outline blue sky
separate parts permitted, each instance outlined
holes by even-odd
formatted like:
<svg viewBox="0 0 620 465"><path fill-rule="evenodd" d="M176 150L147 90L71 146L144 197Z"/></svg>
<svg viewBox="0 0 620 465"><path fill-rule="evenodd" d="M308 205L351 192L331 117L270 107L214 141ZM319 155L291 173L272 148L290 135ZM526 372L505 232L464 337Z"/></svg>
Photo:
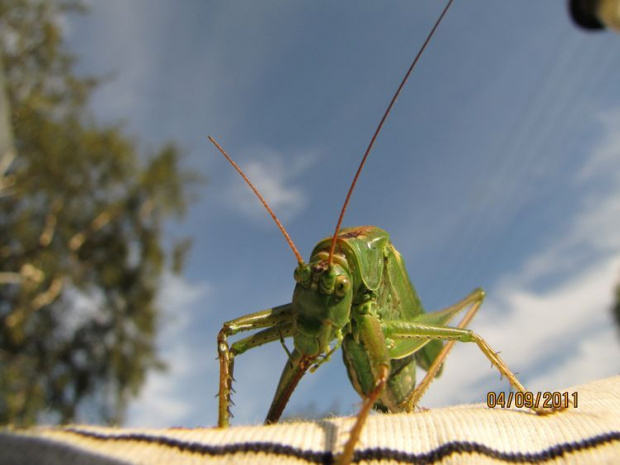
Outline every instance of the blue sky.
<svg viewBox="0 0 620 465"><path fill-rule="evenodd" d="M446 307L481 285L489 295L472 325L532 390L556 390L619 373L620 345L610 314L613 287L620 277L620 36L611 33L587 34L575 29L567 16L565 2L457 0L397 103L362 174L344 222L348 226L370 224L388 230L428 311ZM379 2L340 1L180 2L158 0L92 2L91 14L66 20L70 48L78 55L80 72L115 76L94 94L93 109L105 122L123 120L144 149L174 139L187 154L186 167L209 178L184 223L170 227L171 236L191 235L196 240L184 276L167 278L162 287L161 353L170 366L168 372L151 375L142 394L130 408L128 424L144 426L215 425L217 388L216 333L226 320L291 301L295 259L277 228L241 179L205 139L212 134L243 167L279 215L306 260L315 243L331 233L355 169L386 105L444 3L431 0ZM278 343L246 353L236 360L234 422L241 424L262 422L287 356ZM440 379L436 380L421 403L427 407L484 401L487 391L506 388L477 347L456 346ZM359 401L338 354L315 373L305 377L289 403L289 411L337 406L341 413L353 413Z"/></svg>

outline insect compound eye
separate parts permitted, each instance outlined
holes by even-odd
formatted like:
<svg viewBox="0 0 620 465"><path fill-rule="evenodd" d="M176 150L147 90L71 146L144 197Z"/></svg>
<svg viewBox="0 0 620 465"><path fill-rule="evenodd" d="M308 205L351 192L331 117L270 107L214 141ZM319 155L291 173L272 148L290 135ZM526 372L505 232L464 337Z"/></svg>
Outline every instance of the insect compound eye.
<svg viewBox="0 0 620 465"><path fill-rule="evenodd" d="M309 266L305 264L301 264L295 268L294 273L294 278L296 282L300 284L304 287L308 287L310 285L311 277L311 271Z"/></svg>
<svg viewBox="0 0 620 465"><path fill-rule="evenodd" d="M351 287L351 283L348 277L344 275L340 275L336 278L335 287L335 291L334 291L337 296L342 297L346 295L350 291Z"/></svg>

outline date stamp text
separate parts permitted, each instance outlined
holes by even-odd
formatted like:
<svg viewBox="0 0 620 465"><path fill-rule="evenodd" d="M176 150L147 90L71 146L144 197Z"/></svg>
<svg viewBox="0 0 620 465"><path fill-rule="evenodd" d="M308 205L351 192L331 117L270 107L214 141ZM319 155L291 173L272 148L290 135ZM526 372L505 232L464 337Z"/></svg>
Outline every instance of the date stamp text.
<svg viewBox="0 0 620 465"><path fill-rule="evenodd" d="M512 408L510 407L536 409L540 408L559 409L563 409L571 407L578 408L578 392L571 393L554 391L536 392L511 392L506 393L504 392L488 392L486 400L488 408Z"/></svg>

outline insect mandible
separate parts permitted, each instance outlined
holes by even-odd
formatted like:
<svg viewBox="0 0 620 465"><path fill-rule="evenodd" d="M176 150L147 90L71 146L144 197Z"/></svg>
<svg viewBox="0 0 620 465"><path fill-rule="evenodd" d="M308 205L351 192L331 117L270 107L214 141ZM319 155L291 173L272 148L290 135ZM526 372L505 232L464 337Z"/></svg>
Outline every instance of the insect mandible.
<svg viewBox="0 0 620 465"><path fill-rule="evenodd" d="M340 228L350 198L368 156L380 131L397 98L427 45L453 2L449 0L401 82L381 120L360 163L345 200L333 235L319 242L312 252L308 264L304 261L285 229L262 196L240 168L213 138L208 138L240 174L261 201L285 237L299 262L293 274L296 282L291 303L250 314L224 323L217 340L220 365L218 427L229 426L234 357L267 343L293 338L294 349L286 363L265 421L268 425L278 421L292 393L305 373L325 363L337 349L341 348L350 381L363 400L356 422L338 459L341 464L350 464L362 428L371 409L387 412L411 412L431 382L440 372L443 361L456 341L474 343L517 391L526 392L524 387L501 359L479 335L466 328L484 299L484 290L477 289L455 304L441 311L426 314L407 273L404 263L386 231L373 226ZM241 332L260 330L229 345L228 338ZM415 370L417 365L427 371L423 380L416 386ZM456 327L447 325L460 312L467 309L466 314ZM548 409L537 409L536 413L548 413Z"/></svg>

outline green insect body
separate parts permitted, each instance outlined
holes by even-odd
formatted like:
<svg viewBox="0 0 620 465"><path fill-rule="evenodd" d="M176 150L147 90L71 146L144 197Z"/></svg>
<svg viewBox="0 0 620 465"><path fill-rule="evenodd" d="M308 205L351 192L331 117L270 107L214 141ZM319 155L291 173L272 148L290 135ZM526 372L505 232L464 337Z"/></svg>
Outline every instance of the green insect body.
<svg viewBox="0 0 620 465"><path fill-rule="evenodd" d="M391 243L387 231L370 226L342 229L338 235L337 250L332 271L327 263L331 238L324 239L315 247L309 265L301 265L295 272L297 283L293 296L292 307L295 351L303 357L314 357L331 352L329 344L335 340L342 345L344 359L349 377L354 387L361 396L366 396L375 386L374 372L376 363L390 365L390 376L387 387L381 394L376 407L384 411L399 411L399 406L415 388L415 360L426 370L442 347L440 341L404 339L388 339L389 323L397 321L416 321L416 317L424 313L419 299L409 279L400 255ZM378 350L368 350L364 339L377 340Z"/></svg>
<svg viewBox="0 0 620 465"><path fill-rule="evenodd" d="M470 306L475 313L485 294L478 289L456 305L439 312L425 313L399 253L392 244L387 231L371 226L339 229L331 265L329 261L332 238L323 239L314 249L309 263L300 262L294 273L296 284L291 303L242 317L225 323L218 337L220 360L219 427L228 426L233 363L234 357L263 344L292 337L294 348L284 369L265 422L269 424L278 421L295 387L308 369L315 369L330 358L333 352L342 346L344 361L353 386L370 408L385 412L412 411L417 400L413 396L417 393L415 372L416 364L428 371L428 382L438 374L443 357L440 353L444 347L441 340L453 339L475 342L472 331L445 326L457 313ZM228 346L228 337L243 331L263 329ZM500 360L498 368L510 378L514 377ZM352 448L358 433L352 434Z"/></svg>
<svg viewBox="0 0 620 465"><path fill-rule="evenodd" d="M343 271L335 280L345 283L344 289L350 291L351 297L343 296L341 302L348 307L340 312L347 315L342 344L343 356L349 378L356 391L363 397L369 394L376 384L373 374L373 362L362 340L364 320L373 319L381 329L381 334L372 334L386 350L381 350L381 361L390 363L390 375L386 386L374 407L383 411L398 411L415 387L415 367L417 362L426 371L443 346L441 342L428 339L390 339L389 334L390 323L400 321L415 322L424 312L422 305L409 278L402 258L391 242L387 231L371 226L342 229L339 233L337 247L340 252L334 255ZM331 237L320 242L313 251L309 267L320 272L325 268ZM303 322L306 317L303 311L307 307L297 302L296 297L303 299L308 291L303 288L303 283L297 283L306 293L296 292L293 299L293 312L297 325L296 333L303 333ZM323 321L331 321L335 313L328 310Z"/></svg>
<svg viewBox="0 0 620 465"><path fill-rule="evenodd" d="M346 208L360 173L385 120L412 70L453 0L449 0L392 99L362 159L345 200L333 235L319 242L314 249L309 262L305 263L286 231L265 200L240 168L213 138L208 138L240 174L266 208L291 247L298 261L294 274L296 283L291 303L243 316L225 323L217 336L220 368L218 427L229 426L234 358L249 350L267 343L280 341L289 355L265 421L267 425L279 420L292 393L306 372L315 370L341 347L350 382L363 399L362 406L343 450L338 459L340 464L347 465L353 460L355 447L366 419L371 409L387 412L412 412L433 379L439 375L444 360L456 341L474 343L517 391L525 392L525 388L486 342L474 332L466 328L484 299L484 291L477 289L455 304L443 310L429 313L425 312L407 273L403 260L391 242L387 232L374 226L340 228ZM245 331L258 331L229 345L229 337ZM447 326L460 311L468 310L457 326ZM427 375L416 386L416 365L424 369ZM292 338L294 349L290 353L285 344L285 338ZM536 413L549 413L553 410L536 409Z"/></svg>

